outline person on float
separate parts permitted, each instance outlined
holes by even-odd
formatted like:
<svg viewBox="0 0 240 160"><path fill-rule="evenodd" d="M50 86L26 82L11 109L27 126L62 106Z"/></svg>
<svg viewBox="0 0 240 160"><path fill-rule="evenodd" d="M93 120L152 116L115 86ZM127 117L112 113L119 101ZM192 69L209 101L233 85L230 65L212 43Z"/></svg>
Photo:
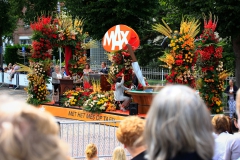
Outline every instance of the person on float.
<svg viewBox="0 0 240 160"><path fill-rule="evenodd" d="M86 64L85 65L85 69L84 67L82 78L81 76L80 80L83 81L83 87L85 83L90 83L89 73L90 73L94 72L90 69L90 65L88 63Z"/></svg>
<svg viewBox="0 0 240 160"><path fill-rule="evenodd" d="M124 84L124 74L122 74L122 77L118 77L115 85L114 97L115 101L123 101L123 103L118 105L120 106L120 110L125 111L127 110L124 108L128 107L131 101L131 98L124 95L124 94L126 90L129 90L129 88L125 87Z"/></svg>
<svg viewBox="0 0 240 160"><path fill-rule="evenodd" d="M229 114L230 118L232 118L234 112L235 114L236 110L236 93L238 89L238 87L234 85L233 80L229 80L229 87L228 85L224 92L228 94L228 98Z"/></svg>
<svg viewBox="0 0 240 160"><path fill-rule="evenodd" d="M135 89L137 89L138 85L138 79L134 71L132 71L132 87L130 88Z"/></svg>
<svg viewBox="0 0 240 160"><path fill-rule="evenodd" d="M55 67L55 71L52 73L52 84L54 87L54 95L57 95L57 89L59 92L60 79L64 78L63 77L63 73L61 71L60 73L60 68L57 64Z"/></svg>
<svg viewBox="0 0 240 160"><path fill-rule="evenodd" d="M62 72L64 77L67 77L68 76L65 70L65 67L61 67L61 72Z"/></svg>
<svg viewBox="0 0 240 160"><path fill-rule="evenodd" d="M142 74L142 71L141 71L135 55L132 47L130 44L127 44L128 51L132 59L132 65L133 71L134 71L136 76L138 80L142 85L144 87L146 86L144 78Z"/></svg>
<svg viewBox="0 0 240 160"><path fill-rule="evenodd" d="M101 64L102 70L101 68L100 73L107 74L108 74L108 69L105 62L102 62Z"/></svg>

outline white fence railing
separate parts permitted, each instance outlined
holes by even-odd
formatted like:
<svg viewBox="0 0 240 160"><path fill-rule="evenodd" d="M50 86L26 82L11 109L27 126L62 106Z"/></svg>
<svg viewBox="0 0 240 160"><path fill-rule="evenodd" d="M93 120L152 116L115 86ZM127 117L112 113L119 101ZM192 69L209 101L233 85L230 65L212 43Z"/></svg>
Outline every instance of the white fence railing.
<svg viewBox="0 0 240 160"><path fill-rule="evenodd" d="M6 73L4 73L0 72L0 83L3 83L0 86L1 87L6 84L10 85L14 85L15 86L14 90L15 89L19 88L19 86L24 86L24 87L28 86L29 80L28 82L27 75L28 74L23 74L15 73L13 78L11 79L9 78L10 74ZM52 90L52 84L51 84L52 79L53 78L49 77L50 82L48 85L47 83L47 88L48 90Z"/></svg>

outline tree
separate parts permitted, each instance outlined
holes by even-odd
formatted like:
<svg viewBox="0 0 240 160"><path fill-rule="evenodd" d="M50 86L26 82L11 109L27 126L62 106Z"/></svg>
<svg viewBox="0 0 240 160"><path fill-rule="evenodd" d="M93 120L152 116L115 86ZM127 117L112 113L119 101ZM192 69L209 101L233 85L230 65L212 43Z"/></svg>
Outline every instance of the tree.
<svg viewBox="0 0 240 160"><path fill-rule="evenodd" d="M90 0L86 1L78 0L65 0L65 5L66 9L71 15L76 16L83 17L85 21L84 23L85 25L84 27L85 31L89 32L90 36L96 39L101 40L108 29L118 24L124 24L129 26L135 30L138 34L140 38L141 42L140 44L142 49L136 51L137 58L145 57L144 61L141 60L140 64L143 65L147 64L154 59L148 55L154 50L147 50L150 48L147 44L149 40L152 40L159 35L154 31L152 29L152 24L154 23L154 19L157 20L162 18L156 18L162 15L162 10L160 7L158 0L145 1L133 0L130 1L126 0ZM155 53L152 54L155 55Z"/></svg>
<svg viewBox="0 0 240 160"><path fill-rule="evenodd" d="M167 15L167 19L171 19L171 15L174 15L175 19L173 20L180 22L180 17L183 15L189 15L196 18L200 18L202 14L203 13L207 14L211 12L219 18L217 30L219 32L221 37L230 37L232 42L233 50L235 54L236 60L235 74L237 81L237 86L240 86L240 20L239 22L240 16L240 11L239 0L210 0L206 1L198 0L191 1L173 0L169 0L166 2L165 0L159 0L164 4L165 1L165 5L169 8L171 7L175 9Z"/></svg>
<svg viewBox="0 0 240 160"><path fill-rule="evenodd" d="M22 0L17 1L13 0L0 0L0 36L0 48L2 45L3 41L2 37L5 35L8 35L12 33L17 26L17 22L20 17L22 16L23 2ZM0 56L0 58L0 64L2 61ZM2 65L1 63L0 66Z"/></svg>
<svg viewBox="0 0 240 160"><path fill-rule="evenodd" d="M27 25L28 24L31 22L36 21L36 18L42 15L51 15L55 16L57 13L57 4L58 0L52 0L48 1L44 0L24 0L24 6L26 9L24 17L24 21Z"/></svg>

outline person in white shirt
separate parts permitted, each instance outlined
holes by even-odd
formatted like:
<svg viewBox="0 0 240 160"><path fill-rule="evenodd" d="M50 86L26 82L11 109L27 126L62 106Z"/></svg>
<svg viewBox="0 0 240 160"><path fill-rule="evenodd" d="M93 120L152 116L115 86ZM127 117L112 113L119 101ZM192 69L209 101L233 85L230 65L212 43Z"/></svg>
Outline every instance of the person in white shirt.
<svg viewBox="0 0 240 160"><path fill-rule="evenodd" d="M57 89L58 89L60 84L60 80L58 80L63 78L63 73L61 72L60 71L59 65L58 67L56 64L55 68L55 72L52 73L52 83L54 87L54 95L57 95Z"/></svg>
<svg viewBox="0 0 240 160"><path fill-rule="evenodd" d="M227 117L223 115L217 115L212 118L212 123L214 130L215 134L217 134L217 138L216 136L215 141L214 153L213 160L222 160L224 159L225 149L227 143L227 139L231 137L232 135L228 133L230 126L229 127L229 122Z"/></svg>
<svg viewBox="0 0 240 160"><path fill-rule="evenodd" d="M123 103L118 106L120 106L120 110L125 111L125 108L128 107L129 103L130 105L131 99L131 98L124 95L124 93L127 89L128 90L130 89L124 86L124 74L122 74L122 77L118 77L117 80L116 85L115 83L115 88L114 97L116 101L123 101Z"/></svg>

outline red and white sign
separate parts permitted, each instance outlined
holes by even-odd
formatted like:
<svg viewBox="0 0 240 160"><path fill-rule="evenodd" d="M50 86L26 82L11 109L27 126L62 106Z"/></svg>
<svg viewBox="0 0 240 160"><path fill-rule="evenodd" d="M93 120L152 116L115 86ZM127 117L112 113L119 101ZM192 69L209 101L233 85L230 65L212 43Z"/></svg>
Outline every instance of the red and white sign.
<svg viewBox="0 0 240 160"><path fill-rule="evenodd" d="M131 28L125 25L116 25L108 30L105 34L103 38L102 43L104 49L109 52L118 51L118 50L127 49L126 44L130 44L133 48L133 49L137 49L139 47L140 43L139 37L135 31Z"/></svg>

